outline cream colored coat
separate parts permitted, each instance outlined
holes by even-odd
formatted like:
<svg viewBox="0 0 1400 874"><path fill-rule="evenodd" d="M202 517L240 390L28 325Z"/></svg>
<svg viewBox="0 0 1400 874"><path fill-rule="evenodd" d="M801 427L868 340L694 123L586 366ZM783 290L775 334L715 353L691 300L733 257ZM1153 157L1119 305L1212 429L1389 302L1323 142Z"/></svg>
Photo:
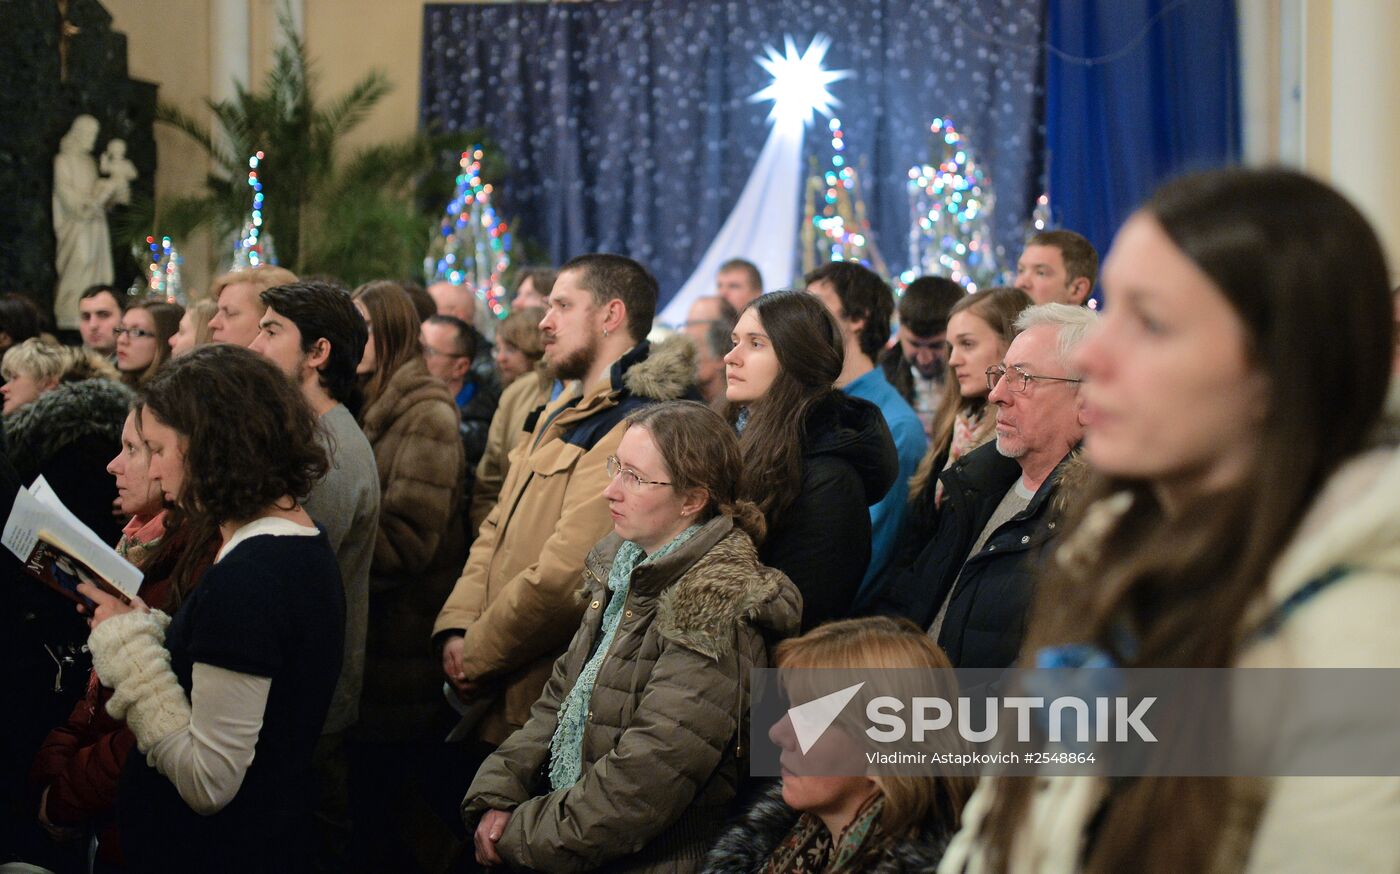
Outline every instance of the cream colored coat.
<svg viewBox="0 0 1400 874"><path fill-rule="evenodd" d="M1259 614L1282 602L1310 580L1341 564L1353 572L1300 607L1275 634L1244 650L1237 666L1276 668L1400 668L1400 450L1375 450L1348 463L1330 480L1274 569ZM1318 872L1400 872L1400 777L1281 777L1268 779L1233 779L1232 827L1221 849L1219 870L1249 874L1311 874ZM1009 867L1010 874L1069 874L1080 871L1084 828L1096 810L1104 785L1095 778L1043 778L1045 787L1035 795ZM984 874L991 871L978 833L995 791L995 780L979 785L964 813L964 825L938 868L939 874ZM1307 727L1326 734L1328 724Z"/></svg>

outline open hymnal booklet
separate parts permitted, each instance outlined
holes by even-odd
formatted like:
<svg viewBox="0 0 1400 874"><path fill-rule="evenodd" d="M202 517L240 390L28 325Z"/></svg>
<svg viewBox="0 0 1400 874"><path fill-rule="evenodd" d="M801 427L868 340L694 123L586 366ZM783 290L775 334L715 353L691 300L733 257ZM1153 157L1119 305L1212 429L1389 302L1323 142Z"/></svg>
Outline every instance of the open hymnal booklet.
<svg viewBox="0 0 1400 874"><path fill-rule="evenodd" d="M77 603L88 603L76 590L80 582L89 582L128 603L137 595L143 576L141 571L119 555L66 507L41 475L33 484L18 491L0 540L23 564L26 572Z"/></svg>

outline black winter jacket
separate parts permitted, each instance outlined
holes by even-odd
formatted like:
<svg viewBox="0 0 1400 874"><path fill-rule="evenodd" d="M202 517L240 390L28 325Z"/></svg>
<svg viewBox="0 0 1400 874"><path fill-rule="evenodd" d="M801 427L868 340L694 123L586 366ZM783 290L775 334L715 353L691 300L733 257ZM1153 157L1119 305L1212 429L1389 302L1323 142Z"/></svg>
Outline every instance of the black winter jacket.
<svg viewBox="0 0 1400 874"><path fill-rule="evenodd" d="M800 494L772 525L759 553L762 563L785 573L801 591L804 604L802 626L804 632L825 621L847 617L871 556L871 528L868 507L880 501L898 477L898 459L891 434L877 406L835 391L808 414L803 435L803 470Z"/></svg>
<svg viewBox="0 0 1400 874"><path fill-rule="evenodd" d="M1034 566L1058 535L1061 504L1056 498L1062 478L1075 456L1067 456L1039 488L1027 507L997 529L974 557L966 556L1003 497L1022 474L1017 462L1000 454L993 441L967 454L939 477L944 485L944 500L933 537L913 564L893 581L876 605L874 612L908 617L922 627L929 628L956 580L957 584L937 641L956 668L1005 668L1018 657L1032 598Z"/></svg>
<svg viewBox="0 0 1400 874"><path fill-rule="evenodd" d="M787 835L800 816L783 801L780 782L757 794L753 804L725 831L707 857L702 868L703 874L762 874L773 852ZM916 836L892 841L876 865L866 870L875 874L912 874L916 872L933 872L937 867L951 837L951 831L926 828Z"/></svg>

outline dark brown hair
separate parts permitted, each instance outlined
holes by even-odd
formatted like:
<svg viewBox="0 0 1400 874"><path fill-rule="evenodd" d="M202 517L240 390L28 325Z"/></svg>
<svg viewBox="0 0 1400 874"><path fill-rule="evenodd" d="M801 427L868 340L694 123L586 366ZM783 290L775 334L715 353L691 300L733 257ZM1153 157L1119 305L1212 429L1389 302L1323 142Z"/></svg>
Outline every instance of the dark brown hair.
<svg viewBox="0 0 1400 874"><path fill-rule="evenodd" d="M1320 488L1341 463L1362 449L1379 418L1387 390L1393 329L1386 263L1376 234L1355 207L1328 185L1292 171L1231 169L1181 178L1161 188L1142 209L1213 283L1242 321L1253 366L1267 378L1270 394L1249 468L1239 483L1165 511L1148 481L1101 477L1089 487L1089 501L1120 491L1132 494L1132 508L1095 539L1096 549L1076 563L1049 562L1037 584L1037 601L1024 653L1063 643L1092 643L1114 653L1118 629L1128 629L1137 642L1135 654L1116 653L1130 667L1226 668L1237 663L1247 610L1263 593L1269 573ZM1231 792L1225 779L1154 778L1125 783L1109 796L1085 866L1088 872L1134 871L1149 874L1240 867L1244 859L1218 859ZM1035 788L1026 780L1000 782L986 833L1003 869ZM1085 518L1083 506L1069 519L1068 539ZM1319 342L1319 337L1346 338L1346 342Z"/></svg>
<svg viewBox="0 0 1400 874"><path fill-rule="evenodd" d="M136 403L185 439L185 482L174 506L184 516L205 518L214 525L251 519L282 498L303 499L328 468L328 459L318 440L317 419L299 390L268 360L246 349L228 344L211 344L170 362L141 390Z"/></svg>
<svg viewBox="0 0 1400 874"><path fill-rule="evenodd" d="M699 522L721 513L730 516L736 525L747 533L755 544L761 543L766 530L763 514L754 503L739 497L740 478L743 467L738 438L721 416L707 406L694 401L675 400L651 405L629 415L626 420L629 427L643 428L650 434L667 468L672 489L678 492L699 488L708 494Z"/></svg>
<svg viewBox="0 0 1400 874"><path fill-rule="evenodd" d="M421 323L410 296L398 283L388 280L377 280L362 285L353 292L352 299L362 304L368 313L369 329L375 352L375 370L365 376L363 409L370 407L399 368L421 356Z"/></svg>
<svg viewBox="0 0 1400 874"><path fill-rule="evenodd" d="M154 356L150 364L140 372L122 372L122 380L133 387L138 387L148 382L171 356L170 338L179 331L179 324L186 310L181 306L163 301L139 300L128 304L122 315L138 310L144 310L151 315L155 330L156 347Z"/></svg>
<svg viewBox="0 0 1400 874"><path fill-rule="evenodd" d="M957 379L949 372L946 378L937 416L933 423L930 445L910 481L909 502L918 499L937 479L950 448L956 419L959 412L971 413L986 406L986 396L963 399ZM965 296L948 311L948 320L958 313L966 311L985 321L1008 347L1016 335L1015 322L1020 313L1034 303L1023 291L1006 286L982 290Z"/></svg>
<svg viewBox="0 0 1400 874"><path fill-rule="evenodd" d="M857 337L860 350L873 361L877 359L891 335L891 318L895 308L894 297L887 283L870 269L852 261L827 262L804 275L804 283L809 289L815 282L828 282L838 297L845 319L865 321Z"/></svg>
<svg viewBox="0 0 1400 874"><path fill-rule="evenodd" d="M1067 278L1071 281L1078 278L1085 278L1089 280L1091 290L1097 280L1099 261L1098 255L1091 243L1081 235L1067 229L1039 231L1026 240L1026 245L1049 246L1059 250L1066 269Z"/></svg>
<svg viewBox="0 0 1400 874"><path fill-rule="evenodd" d="M653 275L639 262L621 255L601 253L576 256L561 267L559 273L573 271L578 273L578 285L590 293L596 305L601 306L614 299L620 300L625 307L628 334L635 343L641 343L651 329L658 300L659 287Z"/></svg>
<svg viewBox="0 0 1400 874"><path fill-rule="evenodd" d="M749 404L748 419L739 441L745 464L739 492L762 510L771 529L800 493L802 476L802 453L806 438L806 419L814 406L832 396L844 363L844 345L838 324L820 300L805 291L785 290L766 294L747 304L745 311L753 310L768 337L781 368L764 397ZM726 416L732 424L738 420L740 407L726 403ZM794 427L799 439L792 440Z"/></svg>
<svg viewBox="0 0 1400 874"><path fill-rule="evenodd" d="M946 331L947 321L954 308L967 294L966 290L954 280L940 276L923 276L914 280L906 287L897 304L897 311L900 324L916 336L922 338L933 337Z"/></svg>

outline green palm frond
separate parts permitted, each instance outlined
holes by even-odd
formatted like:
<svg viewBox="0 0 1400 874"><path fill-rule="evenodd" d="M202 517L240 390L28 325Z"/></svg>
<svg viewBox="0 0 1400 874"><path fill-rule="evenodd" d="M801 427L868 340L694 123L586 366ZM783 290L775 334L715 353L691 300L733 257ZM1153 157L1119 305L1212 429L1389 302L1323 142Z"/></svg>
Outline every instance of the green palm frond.
<svg viewBox="0 0 1400 874"><path fill-rule="evenodd" d="M475 134L422 133L340 154L346 134L360 125L394 87L384 72L369 72L341 94L318 103L315 69L285 7L278 11L282 37L270 69L256 88L236 84L231 99L207 102L213 121L212 127L171 105L159 106L157 120L186 134L209 155L215 168L201 192L132 208L131 237L142 241L153 227L178 238L206 226L220 239L243 224L252 201L247 182L247 157L260 149L266 156L258 168L267 198L263 214L283 264L296 271L336 275L353 284L383 276L406 277L420 273L424 243L450 191L459 152L481 138ZM498 179L502 164L492 152L484 176Z"/></svg>

